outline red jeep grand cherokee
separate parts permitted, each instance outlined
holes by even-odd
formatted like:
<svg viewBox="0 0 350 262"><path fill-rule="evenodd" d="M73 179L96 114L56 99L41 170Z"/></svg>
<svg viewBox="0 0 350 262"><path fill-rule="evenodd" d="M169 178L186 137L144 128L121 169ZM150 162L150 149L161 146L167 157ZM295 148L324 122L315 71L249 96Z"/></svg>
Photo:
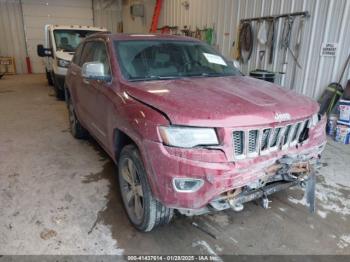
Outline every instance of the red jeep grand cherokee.
<svg viewBox="0 0 350 262"><path fill-rule="evenodd" d="M312 100L276 85L244 76L228 61L205 43L191 38L175 36L109 34L101 33L88 37L78 48L66 77L66 92L71 130L74 137L83 138L89 132L100 144L118 166L120 190L126 211L132 224L141 231L150 231L156 226L167 223L171 220L174 209L185 215L195 215L231 208L237 211L243 210L243 203L259 198L264 208L268 207L268 195L295 185L305 186L307 200L312 211L314 205L315 169L326 142L325 131L325 118L318 115L318 105Z"/></svg>

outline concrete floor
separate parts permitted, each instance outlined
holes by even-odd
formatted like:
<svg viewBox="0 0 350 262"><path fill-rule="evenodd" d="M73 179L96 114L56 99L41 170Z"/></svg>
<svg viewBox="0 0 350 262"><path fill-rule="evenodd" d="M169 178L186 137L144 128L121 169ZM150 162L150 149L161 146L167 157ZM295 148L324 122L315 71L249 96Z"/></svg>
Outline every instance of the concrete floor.
<svg viewBox="0 0 350 262"><path fill-rule="evenodd" d="M197 223L217 236L217 240L190 225L193 219L177 215L170 225L147 234L139 233L129 223L123 210L119 195L114 166L111 161L93 140L81 141L73 139L69 132L66 108L64 103L56 100L47 84L43 75L24 75L22 76L7 76L0 81L0 254L209 254L350 254L350 146L339 145L330 140L324 154L323 167L318 176L317 195L317 213L313 215L309 214L304 202L302 190L295 189L279 193L272 197L271 209L265 210L254 204L247 204L244 211L240 213L229 211L193 218Z"/></svg>

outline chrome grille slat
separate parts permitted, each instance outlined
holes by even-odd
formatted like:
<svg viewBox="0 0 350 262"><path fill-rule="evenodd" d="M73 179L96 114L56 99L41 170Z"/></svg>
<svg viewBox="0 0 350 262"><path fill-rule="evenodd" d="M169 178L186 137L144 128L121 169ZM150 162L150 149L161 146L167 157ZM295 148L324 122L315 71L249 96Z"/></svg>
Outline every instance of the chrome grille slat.
<svg viewBox="0 0 350 262"><path fill-rule="evenodd" d="M302 127L298 136L298 142L300 143L304 141L299 140L302 138L300 137L302 133L305 129L309 127L309 119L307 119L307 120L303 122Z"/></svg>
<svg viewBox="0 0 350 262"><path fill-rule="evenodd" d="M270 149L271 147L273 148L278 146L279 139L281 134L281 130L282 128L280 127L278 127L274 129L272 138L270 142Z"/></svg>
<svg viewBox="0 0 350 262"><path fill-rule="evenodd" d="M234 151L234 155L236 159L243 159L247 157L251 157L259 155L265 155L272 151L280 150L284 150L288 148L304 142L304 140L307 140L307 132L305 137L301 137L304 130L309 127L310 119L307 119L302 121L290 124L286 124L272 128L265 128L259 129L259 128L247 130L235 130L232 135Z"/></svg>
<svg viewBox="0 0 350 262"><path fill-rule="evenodd" d="M285 132L284 133L282 145L285 146L289 141L290 132L292 128L293 125L289 125L285 128Z"/></svg>
<svg viewBox="0 0 350 262"><path fill-rule="evenodd" d="M269 145L271 130L269 127L268 129L264 129L262 132L262 134L260 144L261 144L260 146L260 150L263 151L264 151L268 149Z"/></svg>
<svg viewBox="0 0 350 262"><path fill-rule="evenodd" d="M257 148L258 142L257 144L258 134L258 130L251 130L249 131L248 132L248 154L257 152Z"/></svg>
<svg viewBox="0 0 350 262"><path fill-rule="evenodd" d="M242 131L234 131L233 134L233 138L234 150L235 156L238 156L243 155L244 151L244 132Z"/></svg>

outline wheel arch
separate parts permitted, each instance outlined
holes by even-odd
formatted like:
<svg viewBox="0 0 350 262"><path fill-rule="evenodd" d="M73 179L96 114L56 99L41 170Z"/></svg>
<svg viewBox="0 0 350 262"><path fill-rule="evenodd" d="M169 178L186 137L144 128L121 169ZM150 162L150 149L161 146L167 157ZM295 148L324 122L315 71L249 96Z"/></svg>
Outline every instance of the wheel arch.
<svg viewBox="0 0 350 262"><path fill-rule="evenodd" d="M116 128L114 131L113 137L114 147L114 157L117 163L119 160L121 151L126 145L133 144L140 150L136 142L131 137L121 130Z"/></svg>
<svg viewBox="0 0 350 262"><path fill-rule="evenodd" d="M114 130L113 138L114 148L114 160L117 164L119 162L120 154L123 148L126 146L131 144L135 146L139 152L142 161L147 175L146 179L147 179L151 187L154 197L158 198L159 200L159 193L158 186L156 180L154 176L153 169L149 164L147 160L147 156L146 154L139 144L143 142L141 141L140 141L130 136L125 132L124 131L117 128L115 129Z"/></svg>

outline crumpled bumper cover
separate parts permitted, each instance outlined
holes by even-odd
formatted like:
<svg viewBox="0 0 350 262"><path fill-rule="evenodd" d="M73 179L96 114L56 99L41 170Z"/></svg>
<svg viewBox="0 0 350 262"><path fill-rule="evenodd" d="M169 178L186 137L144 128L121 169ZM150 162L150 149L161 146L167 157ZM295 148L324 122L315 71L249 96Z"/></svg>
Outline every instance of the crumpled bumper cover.
<svg viewBox="0 0 350 262"><path fill-rule="evenodd" d="M249 162L245 165L241 163L237 166L235 162L226 162L218 163L206 162L210 159L206 156L202 156L203 161L188 159L189 154L188 150L184 155L174 153L161 143L150 141L144 141L147 156L145 158L146 168L151 180L151 185L158 188L152 188L156 198L168 207L179 209L199 209L204 207L221 194L230 190L245 186L260 179L266 179L267 171L271 166L275 165L277 161L287 155L301 161L306 161L312 159L318 159L325 146L326 140L324 129L325 121L323 120L304 145L298 148L272 154L270 156L258 157L254 160L254 165ZM181 177L203 179L204 184L198 191L189 193L179 192L175 191L172 182L174 178L183 178Z"/></svg>

